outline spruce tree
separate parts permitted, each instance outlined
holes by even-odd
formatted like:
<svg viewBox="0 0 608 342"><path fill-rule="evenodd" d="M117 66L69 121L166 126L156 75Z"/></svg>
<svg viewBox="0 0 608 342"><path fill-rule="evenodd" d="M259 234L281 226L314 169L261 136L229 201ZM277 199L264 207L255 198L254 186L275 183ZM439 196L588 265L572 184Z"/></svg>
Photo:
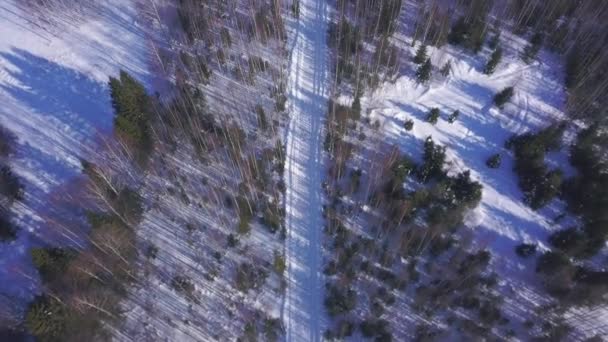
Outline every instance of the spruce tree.
<svg viewBox="0 0 608 342"><path fill-rule="evenodd" d="M441 69L440 72L443 77L447 77L450 74L451 70L451 60L448 60Z"/></svg>
<svg viewBox="0 0 608 342"><path fill-rule="evenodd" d="M428 115L427 116L427 122L428 122L434 125L435 124L436 124L439 118L440 114L440 110L437 108L432 108Z"/></svg>
<svg viewBox="0 0 608 342"><path fill-rule="evenodd" d="M541 33L535 33L530 42L524 49L521 55L520 55L522 59L526 64L530 64L537 55L540 50L542 43L543 38Z"/></svg>
<svg viewBox="0 0 608 342"><path fill-rule="evenodd" d="M55 299L47 296L37 296L28 309L25 320L25 325L30 333L36 337L41 341L61 341L66 329L66 324L67 314L63 305Z"/></svg>
<svg viewBox="0 0 608 342"><path fill-rule="evenodd" d="M409 119L407 119L404 123L404 129L408 131L411 131L413 128L414 124L413 120Z"/></svg>
<svg viewBox="0 0 608 342"><path fill-rule="evenodd" d="M506 102L508 102L513 95L514 93L514 88L512 87L507 87L502 90L494 96L494 103L497 107L502 108Z"/></svg>
<svg viewBox="0 0 608 342"><path fill-rule="evenodd" d="M448 118L448 122L451 123L455 122L458 118L460 114L459 110L455 110Z"/></svg>
<svg viewBox="0 0 608 342"><path fill-rule="evenodd" d="M121 134L129 138L139 147L144 147L150 140L149 131L150 102L144 87L137 81L124 71L120 71L119 78L110 77L109 84L111 92L112 104L116 114L114 121L115 129Z"/></svg>
<svg viewBox="0 0 608 342"><path fill-rule="evenodd" d="M427 59L425 63L419 67L416 73L417 81L420 83L425 83L430 80L431 74L432 65L430 59Z"/></svg>
<svg viewBox="0 0 608 342"><path fill-rule="evenodd" d="M484 69L484 74L489 75L491 75L495 70L502 57L502 50L500 46L498 46L493 52L490 57Z"/></svg>
<svg viewBox="0 0 608 342"><path fill-rule="evenodd" d="M495 154L491 156L486 160L486 164L489 168L493 168L494 169L500 167L501 161L501 155L499 154Z"/></svg>
<svg viewBox="0 0 608 342"><path fill-rule="evenodd" d="M422 44L418 49L414 58L413 61L416 64L420 64L424 63L427 59L427 46L424 44Z"/></svg>

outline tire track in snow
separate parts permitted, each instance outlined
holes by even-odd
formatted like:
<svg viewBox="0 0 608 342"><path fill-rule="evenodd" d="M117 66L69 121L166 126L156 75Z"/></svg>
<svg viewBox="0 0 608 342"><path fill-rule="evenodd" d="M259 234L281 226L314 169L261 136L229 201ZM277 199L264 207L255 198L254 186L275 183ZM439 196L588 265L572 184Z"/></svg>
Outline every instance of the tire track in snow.
<svg viewBox="0 0 608 342"><path fill-rule="evenodd" d="M289 95L291 111L291 116L286 141L287 150L286 163L286 223L287 229L286 250L287 272L286 277L288 285L282 310L282 316L288 341L320 341L322 336L324 311L322 307L323 294L321 242L323 222L321 215L321 177L323 170L321 162L321 138L322 122L327 102L326 85L328 81L326 57L327 53L326 38L328 15L327 5L324 0L300 0L300 15L290 63L291 86Z"/></svg>

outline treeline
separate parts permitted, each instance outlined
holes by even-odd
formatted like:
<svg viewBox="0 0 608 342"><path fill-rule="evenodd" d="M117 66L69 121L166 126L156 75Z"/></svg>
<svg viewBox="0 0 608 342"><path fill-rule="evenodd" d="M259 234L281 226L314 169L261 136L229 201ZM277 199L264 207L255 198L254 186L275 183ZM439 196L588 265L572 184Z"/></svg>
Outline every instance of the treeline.
<svg viewBox="0 0 608 342"><path fill-rule="evenodd" d="M142 218L143 212L142 198L126 178L122 180L109 165L99 166L83 160L82 167L84 176L80 188L84 194L70 194L80 198L91 198L76 205L78 212L70 214L85 216L86 222L83 226L76 220L59 223L61 229L69 229L69 235L77 235L86 230L89 242L84 245L77 243L68 247L37 247L30 250L33 263L39 273L43 287L43 293L30 302L25 319L25 328L40 341L79 341L92 338L110 338L105 329L107 323L118 323L121 319L120 300L126 296L128 286L135 281L136 269L134 265L137 250L135 244L135 228ZM116 113L114 127L122 143L115 144L113 148L123 149L126 143L133 159L122 162L133 163L129 168L139 168L151 152L152 142L150 131L151 112L149 98L142 86L125 72L121 72L119 79L110 78L112 103Z"/></svg>
<svg viewBox="0 0 608 342"><path fill-rule="evenodd" d="M18 229L12 216L11 209L15 201L21 201L24 197L24 187L21 180L14 172L10 164L10 160L14 153L15 136L9 130L0 125L0 241L5 243L15 240L17 236Z"/></svg>
<svg viewBox="0 0 608 342"><path fill-rule="evenodd" d="M30 251L34 265L40 274L43 286L43 294L35 298L27 309L25 325L30 333L42 341L79 341L92 338L108 338L103 322L119 323L121 317L120 300L126 296L128 286L135 280L136 269L133 264L136 253L134 225L140 220L143 209L139 195L127 187L121 187L116 193L114 189L107 189L107 199L111 199L108 211L87 211L87 217L91 229L89 233L90 245L85 249L76 249L69 247L47 247L35 248ZM94 166L89 166L87 172L94 172ZM95 187L104 185L94 183Z"/></svg>

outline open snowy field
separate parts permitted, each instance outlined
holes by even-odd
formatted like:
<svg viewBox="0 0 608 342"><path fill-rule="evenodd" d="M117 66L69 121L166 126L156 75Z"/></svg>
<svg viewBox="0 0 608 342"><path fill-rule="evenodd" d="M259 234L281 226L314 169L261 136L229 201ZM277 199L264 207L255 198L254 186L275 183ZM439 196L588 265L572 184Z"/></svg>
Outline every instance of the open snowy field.
<svg viewBox="0 0 608 342"><path fill-rule="evenodd" d="M118 0L96 2L94 6L79 6L69 10L62 8L39 11L22 1L6 0L0 6L0 122L18 138L12 167L25 184L25 200L14 207L21 229L16 240L7 244L0 244L0 296L4 307L14 304L22 305L36 293L38 284L37 274L30 263L28 248L47 240L62 241L56 232L51 232L47 220L53 209L54 199L65 197L63 185L80 173L80 158L93 155L95 148L112 129L113 112L107 86L108 76L117 74L122 68L149 85L152 78L148 72L148 34L143 22L139 21L135 2Z"/></svg>

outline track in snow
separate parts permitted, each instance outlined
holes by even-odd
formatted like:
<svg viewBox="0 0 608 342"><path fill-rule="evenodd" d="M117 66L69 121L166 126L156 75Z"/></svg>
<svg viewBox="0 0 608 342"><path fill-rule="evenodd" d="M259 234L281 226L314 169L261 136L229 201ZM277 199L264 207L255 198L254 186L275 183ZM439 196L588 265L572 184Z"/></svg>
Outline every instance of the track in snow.
<svg viewBox="0 0 608 342"><path fill-rule="evenodd" d="M321 341L324 312L322 305L323 295L323 284L321 274L321 245L323 221L321 215L321 175L323 171L321 160L322 119L326 110L328 81L326 36L328 16L328 7L324 0L300 0L300 15L294 34L294 43L291 57L289 98L291 103L291 117L286 140L287 157L286 162L286 219L287 231L286 250L288 286L282 315L288 341Z"/></svg>

